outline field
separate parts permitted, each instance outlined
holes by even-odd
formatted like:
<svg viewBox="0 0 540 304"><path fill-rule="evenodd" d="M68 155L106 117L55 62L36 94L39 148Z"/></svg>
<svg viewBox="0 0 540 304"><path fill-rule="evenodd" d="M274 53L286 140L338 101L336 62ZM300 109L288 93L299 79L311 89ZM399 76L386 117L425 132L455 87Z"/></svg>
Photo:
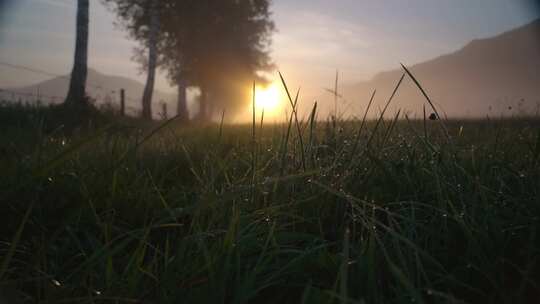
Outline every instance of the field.
<svg viewBox="0 0 540 304"><path fill-rule="evenodd" d="M402 115L391 119L347 121L319 120L295 121L280 125L219 125L181 126L172 121L160 124L142 123L138 120L101 118L76 129L55 123L53 111L20 106L3 106L0 111L0 204L0 292L5 299L38 303L535 303L540 297L540 119L532 118L469 120L409 120Z"/></svg>

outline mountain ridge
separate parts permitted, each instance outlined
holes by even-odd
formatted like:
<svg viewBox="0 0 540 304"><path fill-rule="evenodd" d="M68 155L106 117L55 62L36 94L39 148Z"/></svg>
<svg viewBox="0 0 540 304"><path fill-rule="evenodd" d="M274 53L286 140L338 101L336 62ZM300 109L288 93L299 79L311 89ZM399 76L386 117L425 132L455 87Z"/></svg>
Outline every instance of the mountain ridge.
<svg viewBox="0 0 540 304"><path fill-rule="evenodd" d="M411 71L443 111L449 116L457 117L466 116L480 117L487 115L503 115L514 114L518 111L528 113L538 110L540 102L540 18L521 27L505 32L493 37L472 40L460 49L410 66ZM398 69L378 73L370 80L346 86L343 91L347 99L355 100L359 97L366 100L375 88L378 92L378 102L379 106L385 101L379 97L389 95L403 71ZM410 79L406 79L398 92L395 103L393 103L392 110L402 109L414 115L418 115L426 103L423 97Z"/></svg>
<svg viewBox="0 0 540 304"><path fill-rule="evenodd" d="M141 99L144 89L144 85L138 81L125 76L109 75L101 72L89 67L87 79L87 93L91 98L95 99L97 104L110 103L114 105L119 103L120 88L126 90L126 106L134 115L141 107ZM37 100L38 93L42 102L46 104L57 104L63 102L68 90L70 75L56 77L36 83L31 85L6 89L6 92L13 92L17 95L30 96L30 101ZM164 102L171 106L175 103L176 95L156 90L154 90L153 106L155 114L161 110L161 103ZM12 94L8 94L5 98L10 99Z"/></svg>

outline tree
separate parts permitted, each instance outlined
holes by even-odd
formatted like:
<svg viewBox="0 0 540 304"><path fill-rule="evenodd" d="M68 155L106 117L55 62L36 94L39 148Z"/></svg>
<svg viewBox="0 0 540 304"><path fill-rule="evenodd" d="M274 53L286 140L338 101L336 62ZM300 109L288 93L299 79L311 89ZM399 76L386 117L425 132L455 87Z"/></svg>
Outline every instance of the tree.
<svg viewBox="0 0 540 304"><path fill-rule="evenodd" d="M177 83L177 115L179 120L184 121L188 121L189 119L189 112L187 106L187 96L186 92L187 88L187 83L186 79L180 78Z"/></svg>
<svg viewBox="0 0 540 304"><path fill-rule="evenodd" d="M151 121L152 117L152 98L154 89L156 69L157 63L157 39L159 28L159 17L158 6L157 1L152 1L149 5L150 19L149 27L148 48L148 66L147 79L143 95L142 102L142 117Z"/></svg>
<svg viewBox="0 0 540 304"><path fill-rule="evenodd" d="M86 95L85 97L87 74L88 46L89 24L89 0L78 0L77 5L76 37L75 51L73 68L71 74L69 89L65 103L75 105L82 105L86 104Z"/></svg>
<svg viewBox="0 0 540 304"><path fill-rule="evenodd" d="M189 120L189 112L187 104L187 96L186 92L190 82L189 72L186 66L183 54L183 48L179 41L176 37L185 29L177 26L176 18L174 16L169 7L168 12L163 18L164 39L158 44L160 47L160 66L167 71L169 80L172 85L176 85L177 89L177 112L178 119L185 122ZM168 32L164 30L168 28Z"/></svg>
<svg viewBox="0 0 540 304"><path fill-rule="evenodd" d="M198 117L203 120L210 120L215 112L224 108L234 109L245 104L247 93L254 79L263 83L265 79L259 74L272 68L268 51L271 41L271 35L274 29L274 24L270 19L269 4L268 0L192 0L178 1L170 0L175 3L169 7L167 19L169 20L163 28L166 33L165 38L173 41L162 45L166 49L172 46L177 48L176 56L165 56L169 61L168 67L177 65L179 59L190 84L199 88L201 92L199 100L200 106Z"/></svg>
<svg viewBox="0 0 540 304"><path fill-rule="evenodd" d="M130 37L140 42L140 47L136 50L136 54L135 58L141 63L142 68L147 74L147 78L142 98L142 117L146 119L152 119L152 100L155 83L155 78L158 59L158 43L160 39L160 19L163 6L161 1L153 0L103 0L104 3L109 5L117 14L120 20L120 24L128 31Z"/></svg>
<svg viewBox="0 0 540 304"><path fill-rule="evenodd" d="M170 82L178 87L178 111L183 117L188 118L185 91L187 87L198 87L201 92L199 100L199 119L210 120L217 107L233 109L245 103L250 84L255 80L264 81L259 73L272 67L268 53L274 25L270 19L269 4L268 0L160 0L159 7L160 30L155 44L158 55L158 66L166 71ZM149 32L151 20L147 0L103 0L106 2L115 3L117 12L131 36L143 45L147 45L150 38ZM140 60L143 66L149 64L143 60Z"/></svg>

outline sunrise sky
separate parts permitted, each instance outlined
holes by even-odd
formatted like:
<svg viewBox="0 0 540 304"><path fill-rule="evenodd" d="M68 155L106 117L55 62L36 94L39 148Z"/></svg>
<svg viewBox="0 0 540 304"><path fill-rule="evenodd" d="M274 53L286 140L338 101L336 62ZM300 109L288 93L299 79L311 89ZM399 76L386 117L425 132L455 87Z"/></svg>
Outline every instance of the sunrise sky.
<svg viewBox="0 0 540 304"><path fill-rule="evenodd" d="M275 34L272 55L279 68L292 83L315 90L332 84L336 68L341 71L343 81L350 83L371 78L376 72L397 67L399 63L413 64L460 48L472 39L492 36L519 26L539 17L539 10L535 0L383 0L274 0L272 5L273 17L278 30ZM0 62L24 65L60 74L66 74L71 70L74 42L75 0L0 0ZM126 76L143 81L145 76L138 73L138 65L131 60L134 42L126 39L126 34L114 25L114 16L97 0L91 0L91 26L89 66L107 74ZM10 87L24 85L41 80L47 77L12 70L0 65L0 87ZM164 91L173 91L162 74L157 83L157 88Z"/></svg>

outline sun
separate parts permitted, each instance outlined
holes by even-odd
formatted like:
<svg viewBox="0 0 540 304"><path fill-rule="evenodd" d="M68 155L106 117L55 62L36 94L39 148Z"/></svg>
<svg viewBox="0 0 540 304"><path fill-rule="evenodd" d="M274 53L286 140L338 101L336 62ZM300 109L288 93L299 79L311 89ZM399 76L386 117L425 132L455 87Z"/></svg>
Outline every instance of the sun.
<svg viewBox="0 0 540 304"><path fill-rule="evenodd" d="M275 113L281 108L283 98L282 93L279 87L274 83L273 83L265 87L257 87L255 93L255 106L258 113L263 111L268 114Z"/></svg>

